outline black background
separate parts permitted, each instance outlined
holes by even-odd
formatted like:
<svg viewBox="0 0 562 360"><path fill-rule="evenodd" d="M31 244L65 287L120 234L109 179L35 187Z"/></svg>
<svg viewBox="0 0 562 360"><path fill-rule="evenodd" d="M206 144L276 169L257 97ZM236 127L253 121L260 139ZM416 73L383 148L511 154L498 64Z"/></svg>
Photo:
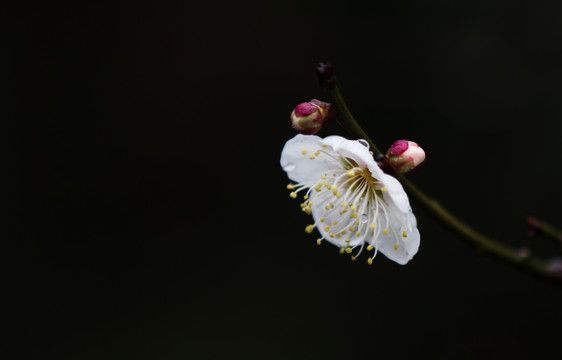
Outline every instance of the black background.
<svg viewBox="0 0 562 360"><path fill-rule="evenodd" d="M15 201L14 241L23 256L3 275L18 286L5 296L17 301L18 339L14 344L20 358L95 359L321 359L430 357L448 359L546 358L560 356L561 287L473 251L412 202L422 236L420 251L408 265L400 266L379 255L372 267L339 254L333 246L316 246L316 236L303 232L309 220L284 188L288 181L278 162L282 146L294 133L287 118L295 104L314 98L329 100L317 83L314 67L320 60L334 63L341 89L355 117L382 149L401 138L417 141L427 152L427 163L410 178L450 210L480 230L515 247L526 246L542 257L559 256L559 247L552 239L527 239L524 218L530 214L560 226L560 151L562 76L562 3L555 1L328 1L166 3L48 4L17 9L9 22L5 77L9 83L7 121L16 126L13 171L18 184L8 197ZM346 134L333 122L318 135Z"/></svg>

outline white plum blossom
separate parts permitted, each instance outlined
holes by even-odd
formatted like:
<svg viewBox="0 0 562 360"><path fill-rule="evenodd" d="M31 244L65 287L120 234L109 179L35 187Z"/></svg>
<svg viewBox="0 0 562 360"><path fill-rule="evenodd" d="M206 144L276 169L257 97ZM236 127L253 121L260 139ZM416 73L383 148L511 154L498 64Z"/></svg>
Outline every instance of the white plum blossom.
<svg viewBox="0 0 562 360"><path fill-rule="evenodd" d="M292 198L297 198L299 193L303 194L304 201L301 205L302 211L312 215L314 223L306 227L305 232L312 233L316 227L322 236L317 241L319 245L325 240L339 247L341 253L352 254L353 261L364 250L369 252L368 264L371 264L378 251L399 264L406 264L417 253L420 242L420 235L406 194L398 180L382 171L373 157L364 140L353 141L337 136L330 136L324 139L317 136L300 134L286 142L281 155L281 165L291 180L295 182L287 186Z"/></svg>

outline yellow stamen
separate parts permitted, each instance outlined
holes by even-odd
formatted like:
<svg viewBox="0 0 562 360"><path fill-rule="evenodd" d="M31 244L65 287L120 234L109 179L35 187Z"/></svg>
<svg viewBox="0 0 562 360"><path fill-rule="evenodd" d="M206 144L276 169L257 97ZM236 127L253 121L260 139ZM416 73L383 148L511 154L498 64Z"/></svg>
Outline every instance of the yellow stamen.
<svg viewBox="0 0 562 360"><path fill-rule="evenodd" d="M297 193L295 192L291 192L290 195L290 197L294 199L297 198Z"/></svg>
<svg viewBox="0 0 562 360"><path fill-rule="evenodd" d="M317 150L314 154L315 156L319 156L320 152L320 150Z"/></svg>
<svg viewBox="0 0 562 360"><path fill-rule="evenodd" d="M317 245L320 246L322 241L322 238L318 238L320 239L317 239Z"/></svg>
<svg viewBox="0 0 562 360"><path fill-rule="evenodd" d="M372 251L373 250L373 246L372 245L368 245L367 247L367 251Z"/></svg>
<svg viewBox="0 0 562 360"><path fill-rule="evenodd" d="M403 231L402 235L403 237L407 237L407 232L405 231Z"/></svg>
<svg viewBox="0 0 562 360"><path fill-rule="evenodd" d="M353 177L355 174L354 170L349 170L347 173L347 174L349 177Z"/></svg>
<svg viewBox="0 0 562 360"><path fill-rule="evenodd" d="M287 187L287 189L294 189L294 185L292 184L288 184Z"/></svg>
<svg viewBox="0 0 562 360"><path fill-rule="evenodd" d="M369 265L372 265L373 263L373 259L371 258L370 257L367 261Z"/></svg>
<svg viewBox="0 0 562 360"><path fill-rule="evenodd" d="M356 236L360 236L361 234L361 233L359 230L356 234Z"/></svg>
<svg viewBox="0 0 562 360"><path fill-rule="evenodd" d="M380 189L382 192L387 192L388 189L385 187L384 187Z"/></svg>
<svg viewBox="0 0 562 360"><path fill-rule="evenodd" d="M388 235L389 232L388 229L384 228L382 232L383 232L384 235Z"/></svg>
<svg viewBox="0 0 562 360"><path fill-rule="evenodd" d="M345 248L340 248L339 251L340 254L343 254L345 252Z"/></svg>
<svg viewBox="0 0 562 360"><path fill-rule="evenodd" d="M347 202L342 202L341 205L342 207L346 207L347 206Z"/></svg>
<svg viewBox="0 0 562 360"><path fill-rule="evenodd" d="M315 156L314 155L310 155L309 158L310 160L314 160L315 158Z"/></svg>
<svg viewBox="0 0 562 360"><path fill-rule="evenodd" d="M397 242L394 246L394 249L397 250L399 246L399 245Z"/></svg>
<svg viewBox="0 0 562 360"><path fill-rule="evenodd" d="M325 220L324 216L323 218L322 216L320 219L321 222L324 222Z"/></svg>
<svg viewBox="0 0 562 360"><path fill-rule="evenodd" d="M307 152L307 150L306 149L302 149L301 152L304 156Z"/></svg>
<svg viewBox="0 0 562 360"><path fill-rule="evenodd" d="M305 229L306 232L310 234L314 229L314 225L308 225Z"/></svg>
<svg viewBox="0 0 562 360"><path fill-rule="evenodd" d="M345 250L345 252L349 254L350 253L352 252L352 249L349 247L348 246Z"/></svg>
<svg viewBox="0 0 562 360"><path fill-rule="evenodd" d="M324 227L325 231L329 231L330 230L330 226L328 225L327 225Z"/></svg>
<svg viewBox="0 0 562 360"><path fill-rule="evenodd" d="M337 219L336 221L335 219L333 222L333 225L337 225L338 223Z"/></svg>
<svg viewBox="0 0 562 360"><path fill-rule="evenodd" d="M369 227L370 229L374 229L375 228L375 224L370 224Z"/></svg>

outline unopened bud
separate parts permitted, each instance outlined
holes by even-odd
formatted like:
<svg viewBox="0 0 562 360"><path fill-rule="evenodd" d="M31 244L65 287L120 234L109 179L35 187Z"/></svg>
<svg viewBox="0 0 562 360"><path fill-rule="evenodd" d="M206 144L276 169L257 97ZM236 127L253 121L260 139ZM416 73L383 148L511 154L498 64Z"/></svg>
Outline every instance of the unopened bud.
<svg viewBox="0 0 562 360"><path fill-rule="evenodd" d="M323 124L329 117L331 104L314 99L309 102L299 104L291 114L292 125L300 134L309 135L315 134L321 129Z"/></svg>
<svg viewBox="0 0 562 360"><path fill-rule="evenodd" d="M391 146L386 155L388 162L392 168L401 173L407 173L415 169L425 161L425 153L421 147L415 142L403 140L398 140Z"/></svg>

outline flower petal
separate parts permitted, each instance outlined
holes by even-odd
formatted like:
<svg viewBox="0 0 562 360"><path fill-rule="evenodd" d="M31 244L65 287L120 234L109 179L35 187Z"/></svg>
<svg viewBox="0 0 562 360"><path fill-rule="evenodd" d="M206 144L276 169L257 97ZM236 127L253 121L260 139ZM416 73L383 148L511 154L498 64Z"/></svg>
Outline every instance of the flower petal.
<svg viewBox="0 0 562 360"><path fill-rule="evenodd" d="M358 141L348 140L342 137L336 136L329 136L323 140L323 143L333 148L336 152L345 157L353 159L360 167L369 169L373 177L378 179L384 174L378 166L368 148L363 145Z"/></svg>
<svg viewBox="0 0 562 360"><path fill-rule="evenodd" d="M382 174L380 180L384 185L386 187L387 191L383 193L383 196L388 205L394 210L398 210L400 213L405 214L411 212L411 209L408 197L401 184L397 179L391 176L386 174Z"/></svg>
<svg viewBox="0 0 562 360"><path fill-rule="evenodd" d="M416 221L415 216L411 213L409 213L407 219L408 227L412 229L406 233L406 237L403 236L403 228L399 221L394 220L388 221L391 223L385 226L389 231L388 235L380 235L376 241L377 242L371 245L378 247L378 251L384 254L388 258L402 265L406 264L418 251L420 243L420 234L415 225ZM394 247L398 244L397 248Z"/></svg>
<svg viewBox="0 0 562 360"><path fill-rule="evenodd" d="M309 157L322 148L320 137L312 135L303 135L299 134L287 141L282 151L280 162L283 169L287 172L287 176L293 181L303 183L318 180L321 175L330 166L325 159L315 157L313 161Z"/></svg>

